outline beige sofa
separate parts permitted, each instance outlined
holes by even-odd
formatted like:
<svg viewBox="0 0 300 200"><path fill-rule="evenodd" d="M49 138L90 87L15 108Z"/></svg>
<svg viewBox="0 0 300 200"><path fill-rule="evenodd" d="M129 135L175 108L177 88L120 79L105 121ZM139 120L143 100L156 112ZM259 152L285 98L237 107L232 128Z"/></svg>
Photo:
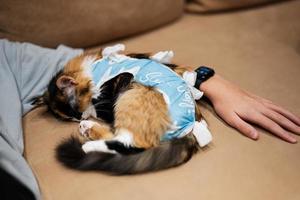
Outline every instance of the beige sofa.
<svg viewBox="0 0 300 200"><path fill-rule="evenodd" d="M266 131L259 129L261 136L258 141L252 141L227 125L217 116L209 104L200 101L203 114L207 120L214 138L212 143L194 156L187 164L173 169L147 174L131 176L111 176L100 173L90 172L80 172L68 169L59 164L54 156L54 149L59 141L73 133L77 133L77 123L59 121L49 114L43 106L32 111L24 117L25 139L25 155L33 170L38 180L43 198L47 200L71 200L104 199L110 200L125 199L137 200L146 199L166 199L179 200L183 199L196 200L202 199L215 200L223 199L264 200L295 200L300 199L299 181L300 177L300 144L289 144L275 137ZM129 51L140 52L152 52L171 49L175 52L175 59L177 63L193 66L205 65L212 66L220 74L239 85L243 88L273 101L300 115L300 1L288 1L250 9L201 15L197 14L186 14L176 22L144 34L111 42L119 42L124 43Z"/></svg>

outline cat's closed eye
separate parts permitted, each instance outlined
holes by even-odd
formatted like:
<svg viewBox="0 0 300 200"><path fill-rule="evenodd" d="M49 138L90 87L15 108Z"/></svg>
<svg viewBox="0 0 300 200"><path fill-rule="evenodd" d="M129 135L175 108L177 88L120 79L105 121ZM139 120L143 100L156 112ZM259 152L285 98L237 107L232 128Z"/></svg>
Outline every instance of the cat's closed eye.
<svg viewBox="0 0 300 200"><path fill-rule="evenodd" d="M82 88L79 92L79 96L83 96L87 94L89 91L89 87L84 87L86 88Z"/></svg>

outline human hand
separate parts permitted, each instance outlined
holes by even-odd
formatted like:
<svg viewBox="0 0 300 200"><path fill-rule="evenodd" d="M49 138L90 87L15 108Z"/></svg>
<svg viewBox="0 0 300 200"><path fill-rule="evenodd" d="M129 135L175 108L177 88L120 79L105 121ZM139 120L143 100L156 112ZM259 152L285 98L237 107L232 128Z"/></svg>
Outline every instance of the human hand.
<svg viewBox="0 0 300 200"><path fill-rule="evenodd" d="M297 140L293 137L291 133L300 134L300 118L283 108L270 101L252 94L241 89L232 83L215 74L215 75L205 82L200 85L200 90L204 92L205 96L210 99L217 114L227 123L238 130L246 136L255 140L259 139L259 134L255 128L250 124L255 124L263 128L282 139L291 143L297 143Z"/></svg>

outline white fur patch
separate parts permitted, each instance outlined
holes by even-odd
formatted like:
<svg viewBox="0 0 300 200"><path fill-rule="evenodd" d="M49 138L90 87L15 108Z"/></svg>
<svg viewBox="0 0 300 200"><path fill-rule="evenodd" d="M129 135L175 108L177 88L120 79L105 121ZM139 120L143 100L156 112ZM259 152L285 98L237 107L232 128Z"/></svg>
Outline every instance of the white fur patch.
<svg viewBox="0 0 300 200"><path fill-rule="evenodd" d="M93 152L97 151L98 152L103 152L116 154L117 152L114 150L112 150L108 149L108 148L105 143L105 140L97 140L95 141L89 141L82 145L82 148L85 153Z"/></svg>
<svg viewBox="0 0 300 200"><path fill-rule="evenodd" d="M113 138L114 141L118 141L122 143L123 144L128 147L133 146L134 146L133 135L129 130L125 129L119 129L117 132L117 136Z"/></svg>
<svg viewBox="0 0 300 200"><path fill-rule="evenodd" d="M93 105L90 105L82 114L82 119L87 119L91 116L92 117L97 118L97 116L95 108Z"/></svg>
<svg viewBox="0 0 300 200"><path fill-rule="evenodd" d="M100 96L101 92L101 91L100 87L95 85L93 81L92 80L93 86L91 90L92 92L92 98L96 98Z"/></svg>
<svg viewBox="0 0 300 200"><path fill-rule="evenodd" d="M95 122L88 120L84 120L80 122L79 126L79 130L80 134L84 136L88 136L89 133L91 128L93 127L96 122Z"/></svg>

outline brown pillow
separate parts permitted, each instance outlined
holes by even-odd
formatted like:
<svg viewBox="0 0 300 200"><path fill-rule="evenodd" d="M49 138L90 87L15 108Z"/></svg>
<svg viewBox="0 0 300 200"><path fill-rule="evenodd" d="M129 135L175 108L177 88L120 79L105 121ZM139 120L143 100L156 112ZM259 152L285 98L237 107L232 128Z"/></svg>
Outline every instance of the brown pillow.
<svg viewBox="0 0 300 200"><path fill-rule="evenodd" d="M277 1L279 0L187 0L186 9L186 11L191 12L197 12L201 13L217 11L224 10L239 8L250 6Z"/></svg>
<svg viewBox="0 0 300 200"><path fill-rule="evenodd" d="M108 41L114 39L142 32L167 23L172 21L181 16L184 4L184 0L91 0L87 1L79 0L47 0L49 1L23 0L1 0L0 13L0 38L7 38L11 40L32 42L33 43L48 47L55 47L59 44L65 44L74 47L86 47Z"/></svg>

